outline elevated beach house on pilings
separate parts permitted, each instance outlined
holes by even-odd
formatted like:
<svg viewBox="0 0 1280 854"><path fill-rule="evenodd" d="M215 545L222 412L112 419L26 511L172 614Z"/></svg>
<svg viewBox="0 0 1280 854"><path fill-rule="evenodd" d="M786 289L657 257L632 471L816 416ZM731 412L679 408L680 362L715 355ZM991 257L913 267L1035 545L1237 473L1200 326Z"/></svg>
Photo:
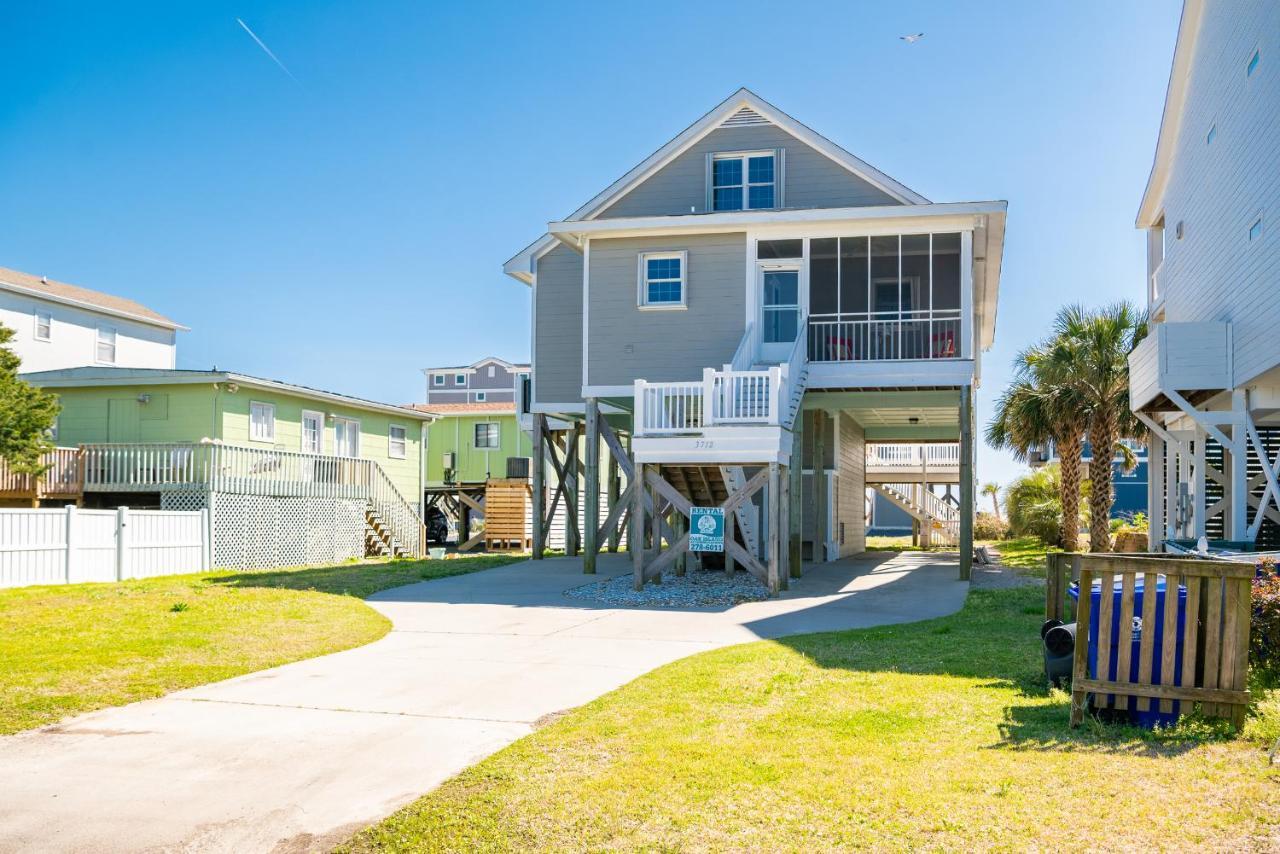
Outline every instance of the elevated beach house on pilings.
<svg viewBox="0 0 1280 854"><path fill-rule="evenodd" d="M581 497L589 520L600 492L599 446L607 444L630 481L602 526L581 530L585 569L593 572L596 552L625 518L634 544L646 535L650 548L633 550L637 585L685 562L690 506L717 505L725 510L726 562L751 571L776 591L801 570L802 560L825 561L863 550L868 446L956 443L960 509L940 501L925 480L901 482L893 492L934 530L956 529L965 577L970 567L973 509L973 390L979 379L979 353L992 343L1006 212L1004 201L932 203L745 89L736 92L640 164L507 262L504 271L533 289L531 409L536 437L535 480L545 475L544 460L569 474L565 490ZM547 435L551 418L570 424L569 439L581 432L584 487L577 483L576 442Z"/></svg>

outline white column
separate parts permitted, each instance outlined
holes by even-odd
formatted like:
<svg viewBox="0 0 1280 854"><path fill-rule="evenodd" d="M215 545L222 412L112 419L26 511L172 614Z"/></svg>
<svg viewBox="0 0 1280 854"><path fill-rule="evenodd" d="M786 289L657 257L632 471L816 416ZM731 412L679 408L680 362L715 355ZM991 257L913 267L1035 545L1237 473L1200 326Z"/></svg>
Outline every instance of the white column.
<svg viewBox="0 0 1280 854"><path fill-rule="evenodd" d="M1165 524L1164 503L1163 495L1165 480L1165 442L1152 431L1148 431L1149 454L1148 459L1148 496L1149 526L1148 549L1157 552L1162 541Z"/></svg>
<svg viewBox="0 0 1280 854"><path fill-rule="evenodd" d="M1197 539L1206 536L1206 472L1205 445L1207 434L1202 428L1197 427L1194 438L1194 480L1192 502L1192 536Z"/></svg>
<svg viewBox="0 0 1280 854"><path fill-rule="evenodd" d="M116 581L124 580L127 576L128 548L127 523L129 511L127 507L121 507L117 509L116 532Z"/></svg>

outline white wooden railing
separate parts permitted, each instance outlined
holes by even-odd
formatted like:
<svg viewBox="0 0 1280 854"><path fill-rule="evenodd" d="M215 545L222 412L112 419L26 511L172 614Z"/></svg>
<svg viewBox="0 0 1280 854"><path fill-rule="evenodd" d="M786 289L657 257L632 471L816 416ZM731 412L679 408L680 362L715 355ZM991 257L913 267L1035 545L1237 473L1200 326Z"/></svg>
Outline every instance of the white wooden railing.
<svg viewBox="0 0 1280 854"><path fill-rule="evenodd" d="M83 445L85 490L101 492L148 492L186 487L221 492L289 497L343 498L365 501L382 519L400 545L413 554L421 554L424 546L421 518L376 461L212 443L130 443Z"/></svg>
<svg viewBox="0 0 1280 854"><path fill-rule="evenodd" d="M874 312L815 315L808 320L809 337L808 358L814 362L834 362L900 360L947 359L963 357L961 312L957 310L909 311L888 319Z"/></svg>
<svg viewBox="0 0 1280 854"><path fill-rule="evenodd" d="M927 467L936 468L955 468L959 466L959 443L929 444L916 443L908 444L870 444L866 444L866 463L867 467L913 470Z"/></svg>
<svg viewBox="0 0 1280 854"><path fill-rule="evenodd" d="M636 436L695 433L711 426L741 424L780 424L782 402L785 398L784 369L776 366L760 370L720 370L705 368L701 382L672 382L654 383L637 379L634 385Z"/></svg>

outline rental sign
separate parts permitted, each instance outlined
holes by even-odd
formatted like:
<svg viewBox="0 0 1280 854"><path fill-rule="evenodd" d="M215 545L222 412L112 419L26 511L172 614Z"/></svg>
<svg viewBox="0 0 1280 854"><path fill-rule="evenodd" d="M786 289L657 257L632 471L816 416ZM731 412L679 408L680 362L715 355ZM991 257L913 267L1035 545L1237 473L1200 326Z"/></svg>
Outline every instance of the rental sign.
<svg viewBox="0 0 1280 854"><path fill-rule="evenodd" d="M695 552L724 552L724 510L720 507L695 507L690 508L689 550Z"/></svg>

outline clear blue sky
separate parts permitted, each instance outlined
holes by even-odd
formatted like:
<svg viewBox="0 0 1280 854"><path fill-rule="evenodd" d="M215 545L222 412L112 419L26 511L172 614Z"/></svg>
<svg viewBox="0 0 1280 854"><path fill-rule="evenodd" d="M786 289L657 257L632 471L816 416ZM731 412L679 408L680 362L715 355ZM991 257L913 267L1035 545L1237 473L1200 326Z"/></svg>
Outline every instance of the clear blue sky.
<svg viewBox="0 0 1280 854"><path fill-rule="evenodd" d="M396 402L421 399L420 366L528 356L528 290L499 272L504 261L742 84L934 201L1007 199L1009 215L996 345L986 356L978 416L984 424L1014 352L1043 333L1049 316L1062 302L1143 299L1143 243L1132 222L1151 162L1179 13L1177 0L1046 3L574 3L254 2L233 3L8 4L0 17L5 37L0 73L0 265L134 297L193 328L179 339L180 367L221 367ZM978 477L1006 481L1019 466L982 446ZM278 68L235 21L242 17L297 79ZM919 30L926 38L908 46L897 36Z"/></svg>

